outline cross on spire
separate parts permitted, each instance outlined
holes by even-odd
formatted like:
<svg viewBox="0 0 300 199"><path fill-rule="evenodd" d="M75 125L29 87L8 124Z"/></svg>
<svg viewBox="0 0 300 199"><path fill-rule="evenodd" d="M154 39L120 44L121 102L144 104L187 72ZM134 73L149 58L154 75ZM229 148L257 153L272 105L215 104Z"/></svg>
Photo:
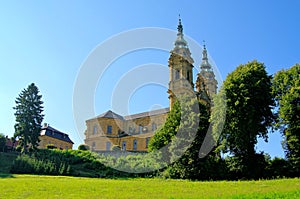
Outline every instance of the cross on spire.
<svg viewBox="0 0 300 199"><path fill-rule="evenodd" d="M180 14L179 15L179 22L177 30L178 28L178 35L181 34L183 34L183 26L182 26Z"/></svg>

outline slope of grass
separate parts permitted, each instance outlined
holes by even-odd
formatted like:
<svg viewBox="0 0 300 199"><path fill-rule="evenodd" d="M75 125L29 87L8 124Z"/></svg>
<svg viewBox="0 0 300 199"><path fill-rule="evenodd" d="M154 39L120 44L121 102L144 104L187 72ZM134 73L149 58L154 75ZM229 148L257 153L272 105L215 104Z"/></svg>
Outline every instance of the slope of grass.
<svg viewBox="0 0 300 199"><path fill-rule="evenodd" d="M182 180L143 179L106 179L84 178L45 176L19 175L15 175L14 178L0 178L0 198L271 198L299 198L300 194L300 179L265 180L261 181L239 181L199 182L194 182Z"/></svg>

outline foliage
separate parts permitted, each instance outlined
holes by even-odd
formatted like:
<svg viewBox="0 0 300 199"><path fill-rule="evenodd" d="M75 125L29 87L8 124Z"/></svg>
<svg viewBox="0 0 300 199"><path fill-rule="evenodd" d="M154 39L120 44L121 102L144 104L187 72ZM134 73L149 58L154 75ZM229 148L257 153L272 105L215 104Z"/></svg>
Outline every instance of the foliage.
<svg viewBox="0 0 300 199"><path fill-rule="evenodd" d="M229 152L238 158L244 177L249 178L255 178L255 170L257 169L256 164L256 155L254 147L257 143L257 137L262 137L267 141L268 128L272 125L274 118L272 111L272 107L274 104L271 87L271 76L267 75L264 64L254 61L246 64L238 66L235 71L234 71L228 75L221 89L221 94L226 94L226 117L223 131L221 134L219 142L224 144L224 152L230 151ZM214 114L218 115L220 113L216 112Z"/></svg>
<svg viewBox="0 0 300 199"><path fill-rule="evenodd" d="M6 137L2 134L0 132L0 151L3 152L5 151L6 143Z"/></svg>
<svg viewBox="0 0 300 199"><path fill-rule="evenodd" d="M267 177L273 179L289 177L291 176L290 167L290 165L288 161L282 158L275 157L274 159L270 160L268 165L267 168Z"/></svg>
<svg viewBox="0 0 300 199"><path fill-rule="evenodd" d="M226 175L222 172L224 164L222 159L218 157L216 153L207 151L204 155L204 151L200 151L203 145L209 146L208 142L212 142L212 135L209 126L209 107L201 103L194 99L188 99L182 100L181 98L181 120L187 122L181 122L179 128L178 132L169 149L171 154L171 160L175 162L162 174L166 177L199 180L221 179Z"/></svg>
<svg viewBox="0 0 300 199"><path fill-rule="evenodd" d="M277 105L279 105L278 114L278 119L277 124L281 129L284 135L286 140L285 144L285 148L286 154L289 160L292 164L293 169L297 176L300 176L300 113L300 65L296 63L296 65L286 70L282 70L276 73L273 80L273 92L274 92Z"/></svg>
<svg viewBox="0 0 300 199"><path fill-rule="evenodd" d="M24 152L27 152L28 148L30 149L34 149L38 146L41 127L41 124L43 120L44 115L42 114L43 110L41 98L42 98L37 87L32 82L27 89L22 90L18 97L17 97L15 101L16 105L14 108L16 110L15 114L16 118L15 131L14 137L19 137L19 145L22 146Z"/></svg>
<svg viewBox="0 0 300 199"><path fill-rule="evenodd" d="M140 154L117 157L109 156L99 155L90 151L76 150L59 150L55 149L51 150L45 149L39 149L33 153L20 155L13 163L11 171L12 173L33 174L60 175L85 176L86 177L106 177L110 178L119 177L142 177L155 175L156 171L165 165L162 166L157 160L158 158L153 154L148 154L144 155Z"/></svg>
<svg viewBox="0 0 300 199"><path fill-rule="evenodd" d="M78 146L78 150L86 151L90 149L88 145L82 144Z"/></svg>
<svg viewBox="0 0 300 199"><path fill-rule="evenodd" d="M181 115L181 110L180 105L178 100L177 99L174 103L172 108L167 117L165 124L159 129L155 132L154 136L150 139L148 147L149 151L155 151L160 149L169 144L177 132L179 127ZM163 151L166 152L167 150Z"/></svg>
<svg viewBox="0 0 300 199"><path fill-rule="evenodd" d="M9 173L11 169L12 163L17 157L18 156L14 153L4 153L0 152L0 174L3 173L1 174L5 173L3 174L9 174Z"/></svg>
<svg viewBox="0 0 300 199"><path fill-rule="evenodd" d="M196 198L244 198L248 199L253 198L261 199L266 198L295 199L299 198L300 191L299 188L300 179L293 179L250 181L235 181L199 182L183 180L142 179L98 179L84 178L44 176L14 175L14 178L8 178L0 179L1 183L0 182L1 197L6 198L19 198L23 197L28 198L53 198L111 198ZM25 185L35 185L33 186L23 186Z"/></svg>

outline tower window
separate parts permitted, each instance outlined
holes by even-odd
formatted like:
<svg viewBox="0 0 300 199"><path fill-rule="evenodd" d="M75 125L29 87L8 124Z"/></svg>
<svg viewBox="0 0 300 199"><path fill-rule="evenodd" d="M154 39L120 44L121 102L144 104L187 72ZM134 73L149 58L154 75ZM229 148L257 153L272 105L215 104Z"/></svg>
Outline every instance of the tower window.
<svg viewBox="0 0 300 199"><path fill-rule="evenodd" d="M95 124L93 131L94 136L96 133L97 135L97 126Z"/></svg>
<svg viewBox="0 0 300 199"><path fill-rule="evenodd" d="M179 79L180 77L180 75L179 70L175 70L175 79Z"/></svg>
<svg viewBox="0 0 300 199"><path fill-rule="evenodd" d="M190 71L187 71L187 80L190 80Z"/></svg>
<svg viewBox="0 0 300 199"><path fill-rule="evenodd" d="M155 131L157 129L157 125L154 123L152 123L152 131Z"/></svg>
<svg viewBox="0 0 300 199"><path fill-rule="evenodd" d="M143 130L143 126L141 125L139 125L139 134L142 134Z"/></svg>

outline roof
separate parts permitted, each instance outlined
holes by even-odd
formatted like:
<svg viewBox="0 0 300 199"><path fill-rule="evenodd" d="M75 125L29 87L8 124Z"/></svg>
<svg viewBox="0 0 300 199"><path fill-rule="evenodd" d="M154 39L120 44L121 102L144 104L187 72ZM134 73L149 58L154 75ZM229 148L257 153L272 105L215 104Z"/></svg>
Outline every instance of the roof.
<svg viewBox="0 0 300 199"><path fill-rule="evenodd" d="M124 117L110 110L106 112L101 114L96 117L89 119L90 120L98 118L108 118L115 119L126 120L130 120L144 117L157 115L164 114L169 112L169 108L162 108L164 109L159 109L151 111L135 114L124 116Z"/></svg>
<svg viewBox="0 0 300 199"><path fill-rule="evenodd" d="M117 119L124 120L123 116L120 115L115 113L116 112L114 112L110 110L108 110L108 111L101 114L94 118L91 119L100 118L104 118Z"/></svg>
<svg viewBox="0 0 300 199"><path fill-rule="evenodd" d="M19 141L18 140L14 141L8 138L6 140L6 146L11 147L16 147L18 145Z"/></svg>
<svg viewBox="0 0 300 199"><path fill-rule="evenodd" d="M41 131L40 135L42 136L44 135L54 138L67 142L74 144L72 140L69 138L68 134L62 132L48 125L46 126L44 126Z"/></svg>
<svg viewBox="0 0 300 199"><path fill-rule="evenodd" d="M130 115L124 117L126 121L127 120L136 119L138 118L147 117L164 114L169 112L169 108L162 108L164 109L159 109L151 111L141 113Z"/></svg>

